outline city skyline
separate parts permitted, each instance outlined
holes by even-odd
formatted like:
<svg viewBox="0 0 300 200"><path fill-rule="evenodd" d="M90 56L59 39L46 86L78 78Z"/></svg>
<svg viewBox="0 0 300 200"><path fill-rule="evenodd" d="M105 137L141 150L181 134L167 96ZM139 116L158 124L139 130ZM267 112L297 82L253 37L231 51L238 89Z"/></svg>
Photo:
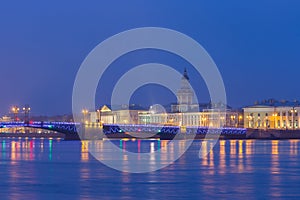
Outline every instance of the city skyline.
<svg viewBox="0 0 300 200"><path fill-rule="evenodd" d="M296 199L300 197L300 96L298 85L300 70L300 0L246 1L235 0L229 1L161 1L157 0L145 1L136 0L126 1L53 1L2 1L0 8L0 168L1 174L0 199L192 199Z"/></svg>
<svg viewBox="0 0 300 200"><path fill-rule="evenodd" d="M298 56L298 47L300 43L299 32L299 20L300 14L297 9L300 3L296 1L283 5L281 1L265 2L252 2L245 4L238 1L234 4L218 3L223 5L216 6L215 2L183 4L175 1L171 4L166 2L136 3L126 9L122 9L126 3L121 1L117 6L113 3L97 3L92 8L84 3L73 3L71 8L67 3L58 3L38 4L34 6L21 1L17 6L7 1L1 8L0 16L4 19L0 23L2 28L0 54L2 97L0 101L0 115L6 114L11 106L28 104L33 107L32 114L43 114L50 115L71 113L71 96L76 73L87 54L100 42L117 33L132 28L150 26L166 27L183 32L202 44L217 64L225 84L228 104L236 108L251 104L258 100L271 98L292 100L300 98L296 81L298 77L300 62ZM115 61L107 71L104 79L100 81L96 97L98 105L108 104L111 90L114 84L122 74L131 68L142 63L153 62L163 63L175 68L181 74L185 66L190 73L191 82L195 87L200 103L209 101L208 93L204 82L188 62L169 53L151 50L131 52ZM139 89L134 95L131 101L140 102L145 102L149 105L157 103L172 102L176 101L175 95L166 89L155 85L149 85ZM155 96L157 91L165 93L164 97L160 99Z"/></svg>

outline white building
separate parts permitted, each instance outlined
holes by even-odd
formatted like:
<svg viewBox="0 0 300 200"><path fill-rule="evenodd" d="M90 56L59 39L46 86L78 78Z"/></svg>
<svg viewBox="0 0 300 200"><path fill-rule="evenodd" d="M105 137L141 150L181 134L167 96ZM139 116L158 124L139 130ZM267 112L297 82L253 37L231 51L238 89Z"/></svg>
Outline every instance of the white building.
<svg viewBox="0 0 300 200"><path fill-rule="evenodd" d="M89 112L89 123L96 123L115 124L137 124L138 122L138 118L139 112L141 112L144 110L133 109L131 108L136 108L138 107L131 105L129 106L125 105L121 105L123 106L117 108L117 110L113 110L106 105L105 104L102 108L94 112Z"/></svg>
<svg viewBox="0 0 300 200"><path fill-rule="evenodd" d="M195 95L189 83L189 77L185 68L181 81L181 86L177 93L177 99L178 101L176 105L172 105L171 113L161 112L156 112L155 110L145 111L139 113L139 124L160 124L182 126L196 126L211 127L232 126L236 127L242 124L242 116L237 113L232 111L228 109L226 105L219 103L210 103L201 105L201 111L199 111L200 105L194 103L193 100Z"/></svg>
<svg viewBox="0 0 300 200"><path fill-rule="evenodd" d="M244 112L244 124L246 128L270 129L299 129L299 118L298 114L300 111L300 106L298 101L291 102L285 101L277 101L273 99L265 100L259 103L258 102L254 105L243 108Z"/></svg>
<svg viewBox="0 0 300 200"><path fill-rule="evenodd" d="M214 127L236 127L242 125L242 118L237 112L233 112L225 105L221 103L195 104L193 101L195 95L189 83L189 77L185 68L181 81L181 85L177 93L177 104L171 106L171 113L166 113L163 107L155 105L150 107L150 111L143 110L135 105L127 106L122 106L113 110L107 106L104 106L96 112L91 112L90 117L90 122L99 122L107 124L158 124L182 126L191 126ZM201 106L201 111L198 110Z"/></svg>
<svg viewBox="0 0 300 200"><path fill-rule="evenodd" d="M139 124L159 124L179 126L191 126L212 127L237 127L242 125L242 116L235 112L228 110L226 112L222 110L222 111L215 109L208 109L201 112L194 112L172 113L162 113L140 112L139 115Z"/></svg>
<svg viewBox="0 0 300 200"><path fill-rule="evenodd" d="M189 77L187 73L187 71L185 68L183 75L181 79L181 86L179 90L177 92L177 104L171 106L171 109L173 113L178 112L182 112L180 113L187 112L198 112L199 110L199 104L194 104L194 99L195 95L192 88L191 87L189 81Z"/></svg>
<svg viewBox="0 0 300 200"><path fill-rule="evenodd" d="M4 116L0 118L0 122L9 122L13 121L11 117L7 116Z"/></svg>

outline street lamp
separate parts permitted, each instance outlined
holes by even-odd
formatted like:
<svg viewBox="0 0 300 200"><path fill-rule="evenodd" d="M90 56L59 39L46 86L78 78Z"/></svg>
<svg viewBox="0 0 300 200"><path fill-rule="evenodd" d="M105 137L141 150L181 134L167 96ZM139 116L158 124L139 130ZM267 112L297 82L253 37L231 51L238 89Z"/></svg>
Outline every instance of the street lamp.
<svg viewBox="0 0 300 200"><path fill-rule="evenodd" d="M18 116L17 116L19 112L19 108L17 106L13 106L11 110L14 115L14 120L17 121L18 121Z"/></svg>
<svg viewBox="0 0 300 200"><path fill-rule="evenodd" d="M86 114L87 115L89 111L87 109L83 109L82 111L83 115L83 122L86 123L87 123L86 120L87 122L86 118Z"/></svg>
<svg viewBox="0 0 300 200"><path fill-rule="evenodd" d="M206 126L206 122L207 118L205 116L202 120L204 128Z"/></svg>
<svg viewBox="0 0 300 200"><path fill-rule="evenodd" d="M274 129L276 129L276 121L277 113L273 113L273 115L272 115L274 119Z"/></svg>
<svg viewBox="0 0 300 200"><path fill-rule="evenodd" d="M295 127L294 121L294 118L297 112L298 111L294 108L296 107L293 107L290 112L291 112L292 116L292 127L293 131Z"/></svg>
<svg viewBox="0 0 300 200"><path fill-rule="evenodd" d="M30 109L29 105L25 105L23 108L24 116L24 121L25 123L29 123L29 115L31 108Z"/></svg>
<svg viewBox="0 0 300 200"><path fill-rule="evenodd" d="M98 117L98 121L100 124L101 127L101 110L99 108L97 111L98 116L96 117Z"/></svg>
<svg viewBox="0 0 300 200"><path fill-rule="evenodd" d="M248 127L250 128L254 128L254 118L251 114L247 116L248 122Z"/></svg>
<svg viewBox="0 0 300 200"><path fill-rule="evenodd" d="M235 120L236 116L235 115L231 115L230 117L232 121L233 126L235 126Z"/></svg>
<svg viewBox="0 0 300 200"><path fill-rule="evenodd" d="M238 120L238 128L240 124L240 122L243 118L243 116L241 115L239 115Z"/></svg>
<svg viewBox="0 0 300 200"><path fill-rule="evenodd" d="M225 122L223 121L225 121L225 117L223 116L220 117L221 122L221 126L225 126Z"/></svg>

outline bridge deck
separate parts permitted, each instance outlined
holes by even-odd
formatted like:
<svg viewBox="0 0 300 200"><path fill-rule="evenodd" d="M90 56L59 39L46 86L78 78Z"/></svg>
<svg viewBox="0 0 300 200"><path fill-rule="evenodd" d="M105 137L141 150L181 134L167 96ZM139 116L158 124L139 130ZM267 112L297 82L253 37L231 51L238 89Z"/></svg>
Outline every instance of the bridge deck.
<svg viewBox="0 0 300 200"><path fill-rule="evenodd" d="M93 137L100 134L104 134L109 137L124 136L128 136L123 133L135 133L154 134L161 136L174 137L174 135L182 134L187 135L194 135L192 134L200 135L213 134L226 135L230 136L241 135L245 136L248 129L240 128L231 128L227 127L221 128L197 127L188 126L186 127L175 126L151 125L120 124L105 124L101 127L97 125L84 125L79 123L61 122L33 122L29 123L21 122L0 122L0 128L8 128L23 127L36 128L48 130L57 132L65 134L65 139L80 139L79 134L83 137L88 135L86 134L90 131L94 133ZM79 128L81 130L76 130ZM140 135L136 135L137 137Z"/></svg>

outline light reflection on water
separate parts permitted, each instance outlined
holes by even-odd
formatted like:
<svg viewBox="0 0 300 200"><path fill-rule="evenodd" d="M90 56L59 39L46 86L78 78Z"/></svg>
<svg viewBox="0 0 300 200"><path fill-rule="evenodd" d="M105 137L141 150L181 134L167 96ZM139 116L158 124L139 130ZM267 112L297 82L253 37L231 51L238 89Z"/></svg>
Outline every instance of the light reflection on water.
<svg viewBox="0 0 300 200"><path fill-rule="evenodd" d="M209 141L195 141L187 152L173 164L159 171L143 174L131 174L117 171L109 168L98 162L88 151L89 147L96 148L99 152L107 151L106 146L107 141L92 142L88 141L62 141L43 139L1 139L0 167L1 178L0 187L0 199L22 199L26 198L41 199L63 198L70 199L99 199L129 199L133 198L154 199L168 199L176 197L181 198L206 199L219 197L224 198L241 198L254 199L294 197L300 196L300 169L299 140L223 140L218 142L212 151L208 153L213 143ZM185 149L186 141L178 141L178 146L169 145L168 141L152 140L114 140L114 144L120 147L120 156L122 160L121 164L125 170L130 161L124 152L125 150L135 152L152 152L158 150L161 157L150 157L149 165L155 165L173 159L175 152ZM200 160L198 153L201 147L205 156ZM166 153L171 150L171 154Z"/></svg>

